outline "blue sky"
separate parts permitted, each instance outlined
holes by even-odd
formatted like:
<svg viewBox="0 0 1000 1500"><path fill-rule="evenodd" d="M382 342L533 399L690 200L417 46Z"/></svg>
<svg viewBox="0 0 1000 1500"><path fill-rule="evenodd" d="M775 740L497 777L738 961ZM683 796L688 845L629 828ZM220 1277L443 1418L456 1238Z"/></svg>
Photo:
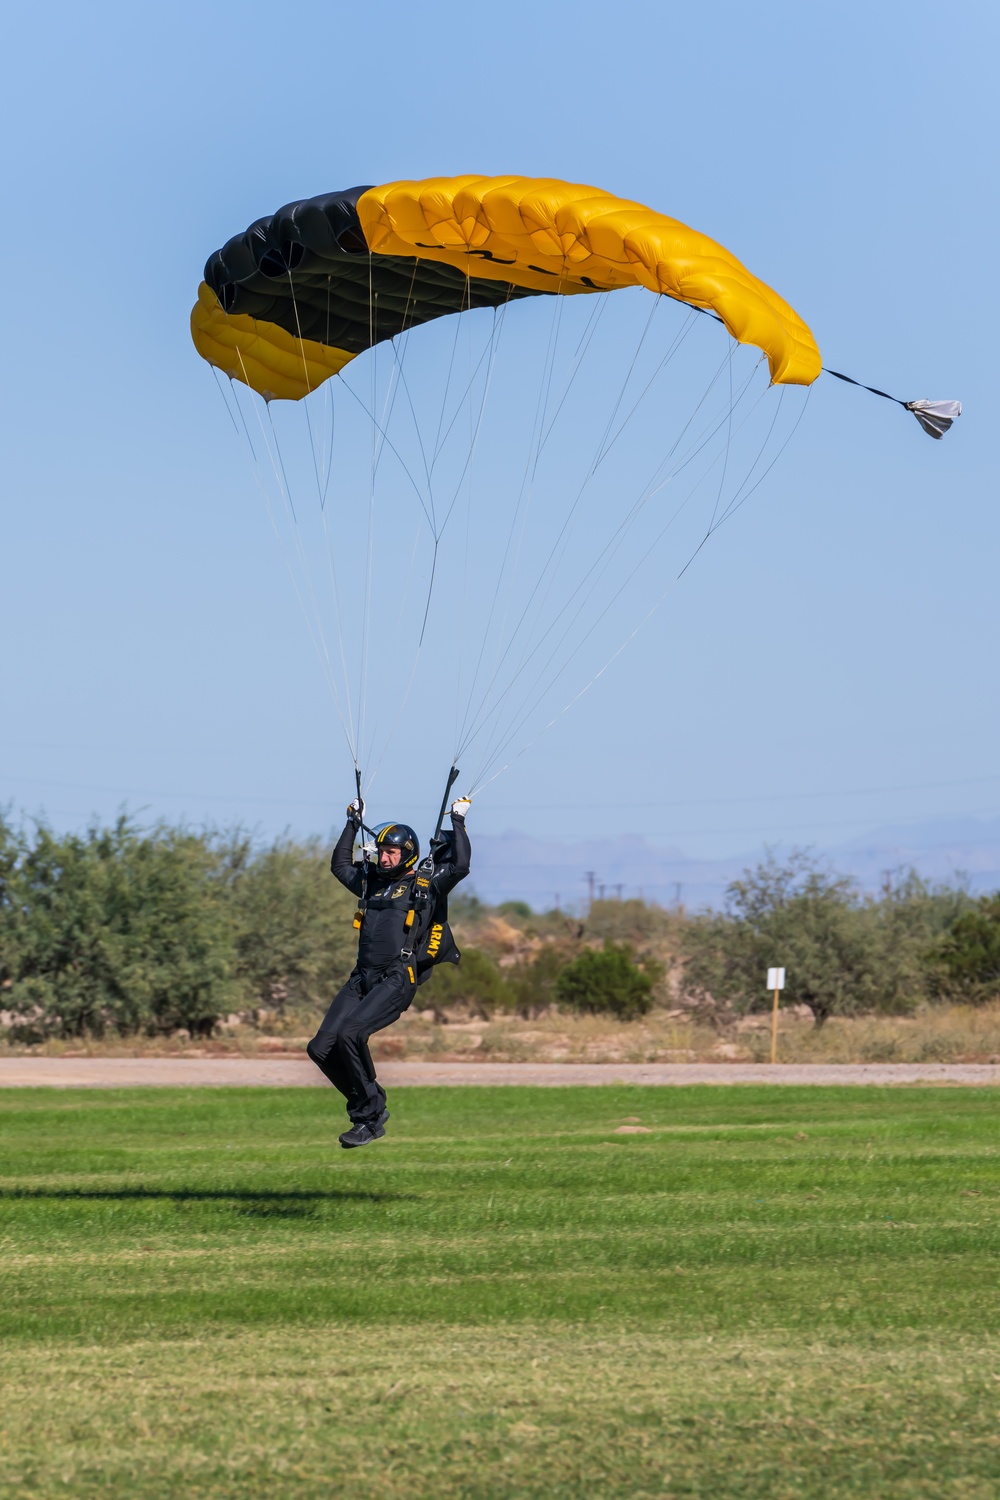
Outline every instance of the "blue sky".
<svg viewBox="0 0 1000 1500"><path fill-rule="evenodd" d="M353 767L277 544L209 371L191 348L186 321L207 254L254 219L295 198L359 183L473 170L548 175L596 184L658 208L720 239L810 322L828 365L905 397L961 397L966 415L942 443L932 443L903 411L822 377L781 460L589 692L476 800L476 827L564 838L608 827L716 857L776 839L833 846L880 824L1000 813L997 559L1000 552L995 446L996 8L973 4L947 14L933 4L622 6L507 4L500 13L440 5L351 8L304 2L293 13L257 4L34 6L7 22L2 111L7 144L1 541L5 634L0 681L0 799L73 828L126 804L152 815L326 833L352 790ZM429 821L450 752L434 726L453 717L462 689L445 608L436 639L441 715L423 687L380 765L372 812ZM655 556L549 706L556 713L643 617L683 560L684 537L670 556ZM538 361L549 322L512 336L482 493L502 506L504 425L532 421L519 407L515 360ZM373 616L371 694L396 702L400 626L389 602ZM349 407L334 391L346 449L338 505L364 489ZM636 464L684 394L673 384L637 424ZM488 525L471 541L467 594L474 597L499 541ZM562 434L567 465L591 439L586 401ZM692 383L711 356L713 330L698 329Z"/></svg>

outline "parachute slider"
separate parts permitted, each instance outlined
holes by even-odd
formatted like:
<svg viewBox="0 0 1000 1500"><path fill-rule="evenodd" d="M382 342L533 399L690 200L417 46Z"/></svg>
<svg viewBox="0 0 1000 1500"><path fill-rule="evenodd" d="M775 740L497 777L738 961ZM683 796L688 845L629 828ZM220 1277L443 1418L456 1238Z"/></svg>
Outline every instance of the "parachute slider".
<svg viewBox="0 0 1000 1500"><path fill-rule="evenodd" d="M825 372L840 380L900 405L915 417L924 431L933 438L940 440L962 413L961 401L932 401L924 399L905 401L881 390L869 386L845 374L823 366Z"/></svg>

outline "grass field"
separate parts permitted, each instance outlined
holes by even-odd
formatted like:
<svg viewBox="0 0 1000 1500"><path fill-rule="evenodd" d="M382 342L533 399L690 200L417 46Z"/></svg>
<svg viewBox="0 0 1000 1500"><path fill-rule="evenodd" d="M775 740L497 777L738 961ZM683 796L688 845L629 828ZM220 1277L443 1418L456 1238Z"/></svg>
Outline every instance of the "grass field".
<svg viewBox="0 0 1000 1500"><path fill-rule="evenodd" d="M988 1089L609 1088L406 1089L393 1094L391 1134L369 1150L344 1154L335 1142L342 1122L332 1090L9 1091L0 1095L0 1232L2 1236L0 1494L92 1497L501 1497L991 1497L1000 1486L997 1095Z"/></svg>

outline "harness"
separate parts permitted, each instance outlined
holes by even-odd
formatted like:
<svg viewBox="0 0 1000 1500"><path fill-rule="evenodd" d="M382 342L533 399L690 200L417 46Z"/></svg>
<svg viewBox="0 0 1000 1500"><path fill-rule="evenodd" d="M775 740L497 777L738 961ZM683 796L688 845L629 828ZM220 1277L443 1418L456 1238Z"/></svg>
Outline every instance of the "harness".
<svg viewBox="0 0 1000 1500"><path fill-rule="evenodd" d="M404 944L400 952L400 959L406 966L411 984L416 984L418 980L414 965L428 969L438 962L459 963L459 954L444 914L435 922L436 911L432 888L436 852L447 847L448 840L440 835L449 794L460 773L454 765L450 771L429 852L417 865L412 884L411 901L404 922ZM354 929L361 931L367 909L369 869L367 855L363 859L362 893L353 923ZM360 804L361 771L357 771L358 799ZM365 832L371 833L361 822L363 844Z"/></svg>

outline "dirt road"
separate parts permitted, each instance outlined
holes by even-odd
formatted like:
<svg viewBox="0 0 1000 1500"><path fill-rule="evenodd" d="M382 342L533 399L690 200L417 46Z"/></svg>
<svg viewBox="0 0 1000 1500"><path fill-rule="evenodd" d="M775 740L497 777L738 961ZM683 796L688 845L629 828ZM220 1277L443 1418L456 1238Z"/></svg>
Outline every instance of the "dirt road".
<svg viewBox="0 0 1000 1500"><path fill-rule="evenodd" d="M379 1079L389 1088L408 1085L595 1085L621 1082L664 1085L706 1084L725 1085L748 1084L895 1085L930 1084L977 1085L1000 1084L1000 1064L941 1064L771 1065L731 1063L699 1064L450 1063L386 1061L379 1065ZM310 1061L291 1058L238 1059L228 1058L66 1058L0 1057L0 1088L21 1087L240 1086L328 1086Z"/></svg>

